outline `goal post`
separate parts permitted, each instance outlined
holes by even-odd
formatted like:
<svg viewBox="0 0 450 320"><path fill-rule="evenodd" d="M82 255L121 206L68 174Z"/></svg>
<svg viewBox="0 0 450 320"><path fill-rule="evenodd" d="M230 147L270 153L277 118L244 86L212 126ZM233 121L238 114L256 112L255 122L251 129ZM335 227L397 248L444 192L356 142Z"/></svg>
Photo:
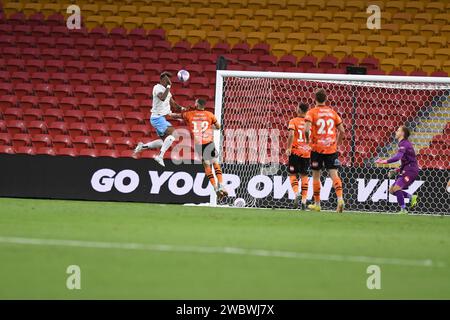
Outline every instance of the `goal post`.
<svg viewBox="0 0 450 320"><path fill-rule="evenodd" d="M450 194L445 190L450 177L450 78L390 76L264 72L217 70L216 81L215 114L222 128L216 132L214 138L218 150L229 198L221 201L212 196L211 205L232 204L235 198L244 198L246 207L267 208L291 208L294 196L288 176L286 150L289 120L295 116L298 103L303 102L313 108L315 91L320 88L326 89L328 99L327 103L339 113L345 126L345 137L339 149L341 166L340 171L343 182L347 210L375 212L380 211L398 211L395 198L387 192L395 180L386 178L391 166L375 166L374 161L381 157L390 157L397 149L394 133L398 126L405 125L412 131L410 139L415 147L421 169L419 177L410 187L408 191L419 196L419 203L413 212L450 214ZM335 209L336 199L331 180L325 174L322 179L321 200L323 209ZM308 200L312 199L312 178L309 180Z"/></svg>

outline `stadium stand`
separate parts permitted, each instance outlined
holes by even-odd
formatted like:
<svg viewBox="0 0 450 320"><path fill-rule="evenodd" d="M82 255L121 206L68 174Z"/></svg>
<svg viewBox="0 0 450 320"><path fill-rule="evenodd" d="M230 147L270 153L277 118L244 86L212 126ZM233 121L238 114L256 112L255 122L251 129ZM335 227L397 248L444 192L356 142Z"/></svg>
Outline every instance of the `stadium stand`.
<svg viewBox="0 0 450 320"><path fill-rule="evenodd" d="M345 67L351 65L367 66L369 74L384 74L449 76L450 4L438 1L376 1L383 9L383 29L367 35L364 23L367 18L361 1L330 1L324 11L325 1L255 1L251 0L233 1L198 0L186 5L186 1L162 1L138 0L134 1L90 0L79 1L83 19L83 29L70 31L65 27L66 5L52 0L35 2L17 1L1 1L0 26L0 133L0 152L12 153L130 157L129 149L141 138L153 139L156 135L147 125L151 103L150 91L162 70L175 72L184 67L193 75L189 84L176 83L173 92L180 105L191 104L195 96L208 98L207 110L214 109L215 62L219 54L230 60L229 69L304 72L345 73ZM444 131L431 133L421 140L420 161L432 167L438 160L426 158L430 148L445 156L449 156L449 124L442 123ZM385 110L384 119L360 122L356 128L358 143L366 138L363 133L369 128L385 125L379 136L367 137L381 142L389 138L383 133L392 132L397 123L386 121L392 110ZM404 105L402 121L414 118L431 101L422 101ZM359 115L363 119L366 106L362 104ZM358 152L361 162L369 151ZM152 157L153 152L143 152L142 157ZM450 112L448 105L438 112ZM369 99L367 105L375 103Z"/></svg>

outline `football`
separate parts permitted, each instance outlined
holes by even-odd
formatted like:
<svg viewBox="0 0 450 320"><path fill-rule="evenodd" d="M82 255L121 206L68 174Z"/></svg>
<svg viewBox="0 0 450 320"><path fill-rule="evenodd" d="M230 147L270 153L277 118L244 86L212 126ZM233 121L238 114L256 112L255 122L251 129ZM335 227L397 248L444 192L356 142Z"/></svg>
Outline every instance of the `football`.
<svg viewBox="0 0 450 320"><path fill-rule="evenodd" d="M234 202L234 206L237 207L245 207L246 203L244 199L242 198L236 198Z"/></svg>
<svg viewBox="0 0 450 320"><path fill-rule="evenodd" d="M182 82L185 82L189 80L190 76L189 72L186 70L180 70L177 75L178 79Z"/></svg>

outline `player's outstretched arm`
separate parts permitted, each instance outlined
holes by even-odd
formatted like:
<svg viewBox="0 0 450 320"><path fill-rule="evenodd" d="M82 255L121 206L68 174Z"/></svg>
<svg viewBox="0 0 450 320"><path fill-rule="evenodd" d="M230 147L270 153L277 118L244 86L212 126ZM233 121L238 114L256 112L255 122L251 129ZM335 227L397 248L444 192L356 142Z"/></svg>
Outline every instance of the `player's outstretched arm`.
<svg viewBox="0 0 450 320"><path fill-rule="evenodd" d="M384 164L393 163L398 161L402 158L404 154L404 150L399 150L396 155L395 154L392 158L386 159L378 159L374 162L377 164Z"/></svg>
<svg viewBox="0 0 450 320"><path fill-rule="evenodd" d="M177 103L176 102L173 98L171 98L170 103L171 107L183 112L187 110L187 108L182 106Z"/></svg>

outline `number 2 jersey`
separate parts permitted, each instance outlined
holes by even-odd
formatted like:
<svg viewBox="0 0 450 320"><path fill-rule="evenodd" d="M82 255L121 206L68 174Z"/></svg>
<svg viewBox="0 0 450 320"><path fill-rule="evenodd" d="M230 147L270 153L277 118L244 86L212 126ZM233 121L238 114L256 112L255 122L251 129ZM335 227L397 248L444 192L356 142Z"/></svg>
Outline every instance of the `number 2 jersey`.
<svg viewBox="0 0 450 320"><path fill-rule="evenodd" d="M218 122L214 114L208 111L204 110L193 110L191 111L187 111L182 114L183 119L188 123L189 129L193 136L195 144L202 145L207 144L213 141L213 125Z"/></svg>
<svg viewBox="0 0 450 320"><path fill-rule="evenodd" d="M332 154L337 152L337 131L336 127L343 123L341 118L330 106L316 106L308 111L305 117L305 120L311 123L310 135L311 147L312 151L323 154Z"/></svg>
<svg viewBox="0 0 450 320"><path fill-rule="evenodd" d="M306 143L305 136L305 118L301 117L297 117L289 120L288 130L294 132L294 138L292 146L291 153L303 158L310 158L310 153L311 147Z"/></svg>

